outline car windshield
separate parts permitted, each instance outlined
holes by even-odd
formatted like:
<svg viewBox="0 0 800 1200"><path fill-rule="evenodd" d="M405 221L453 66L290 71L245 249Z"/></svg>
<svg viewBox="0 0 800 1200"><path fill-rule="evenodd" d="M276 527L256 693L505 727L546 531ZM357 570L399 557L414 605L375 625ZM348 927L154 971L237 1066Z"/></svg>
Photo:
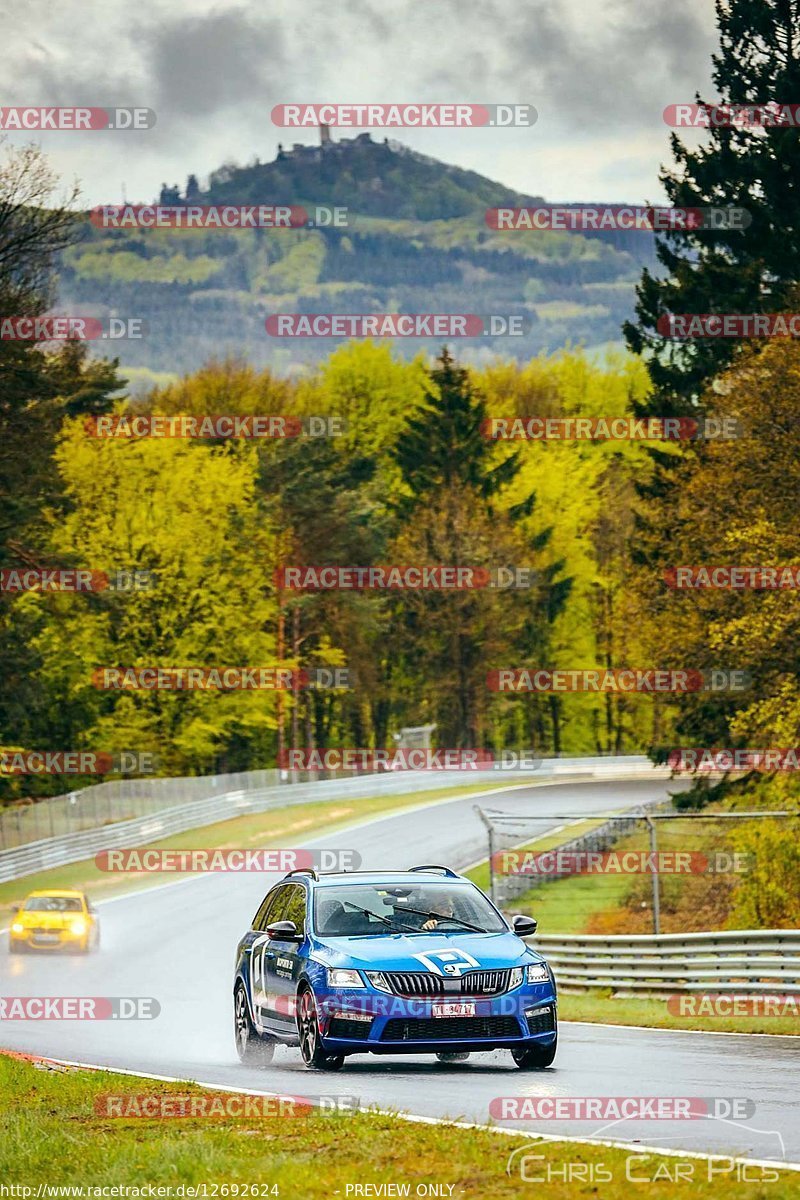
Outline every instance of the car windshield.
<svg viewBox="0 0 800 1200"><path fill-rule="evenodd" d="M354 884L325 886L316 892L314 907L314 928L320 936L367 936L391 933L417 933L470 931L499 932L506 930L507 926L478 889L468 884L455 884L444 882L418 883Z"/></svg>
<svg viewBox="0 0 800 1200"><path fill-rule="evenodd" d="M76 897L38 896L29 898L25 903L24 911L51 912L82 912L82 901Z"/></svg>

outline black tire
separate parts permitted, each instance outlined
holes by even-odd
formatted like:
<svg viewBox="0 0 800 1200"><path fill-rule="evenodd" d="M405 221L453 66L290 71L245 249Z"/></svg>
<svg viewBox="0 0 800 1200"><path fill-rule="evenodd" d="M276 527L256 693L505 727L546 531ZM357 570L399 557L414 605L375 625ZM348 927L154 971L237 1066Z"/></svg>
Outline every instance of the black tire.
<svg viewBox="0 0 800 1200"><path fill-rule="evenodd" d="M297 1008L297 1025L301 1054L304 1064L310 1069L329 1071L337 1071L343 1068L344 1062L344 1055L331 1055L324 1049L318 1023L315 999L309 987L300 990Z"/></svg>
<svg viewBox="0 0 800 1200"><path fill-rule="evenodd" d="M515 1049L511 1051L514 1062L522 1070L535 1070L547 1068L553 1063L557 1050L557 1037L550 1045L535 1045L521 1049Z"/></svg>
<svg viewBox="0 0 800 1200"><path fill-rule="evenodd" d="M437 1052L435 1056L439 1062L447 1064L464 1062L470 1058L469 1052Z"/></svg>
<svg viewBox="0 0 800 1200"><path fill-rule="evenodd" d="M252 1024L244 985L239 981L234 992L234 1034L238 1056L241 1062L249 1066L267 1066L273 1058L275 1046L274 1042L258 1034Z"/></svg>

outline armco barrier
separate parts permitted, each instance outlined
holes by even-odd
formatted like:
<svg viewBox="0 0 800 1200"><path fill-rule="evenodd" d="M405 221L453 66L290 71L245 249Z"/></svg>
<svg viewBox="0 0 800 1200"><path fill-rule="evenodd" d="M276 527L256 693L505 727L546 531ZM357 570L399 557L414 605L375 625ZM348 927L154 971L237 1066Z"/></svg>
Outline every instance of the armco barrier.
<svg viewBox="0 0 800 1200"><path fill-rule="evenodd" d="M800 930L768 930L764 931L731 931L652 935L547 935L528 939L530 945L545 956L553 969L558 985L566 991L602 988L618 992L659 996L681 992L733 992L737 994L800 994Z"/></svg>
<svg viewBox="0 0 800 1200"><path fill-rule="evenodd" d="M0 851L0 883L90 858L100 851L138 846L248 813L258 813L286 805L423 791L481 783L488 788L514 782L551 782L588 781L600 776L603 780L667 779L670 772L654 766L643 755L612 758L544 760L537 772L517 775L501 771L454 771L402 772L266 787L240 787L225 792L160 809L132 819L110 823L53 838L46 838ZM239 775L235 781L243 785L251 781L247 775ZM262 771L249 774L256 782Z"/></svg>

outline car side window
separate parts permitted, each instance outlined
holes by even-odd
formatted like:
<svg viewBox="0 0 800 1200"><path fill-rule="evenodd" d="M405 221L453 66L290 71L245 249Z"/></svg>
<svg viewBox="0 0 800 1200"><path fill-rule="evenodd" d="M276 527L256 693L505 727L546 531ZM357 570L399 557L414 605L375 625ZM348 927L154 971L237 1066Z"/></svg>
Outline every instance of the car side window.
<svg viewBox="0 0 800 1200"><path fill-rule="evenodd" d="M302 885L294 884L286 888L289 895L288 901L279 919L292 921L298 931L304 931L306 912L306 903L305 890Z"/></svg>
<svg viewBox="0 0 800 1200"><path fill-rule="evenodd" d="M279 886L268 893L253 920L252 927L254 930L263 932L270 921L278 918L275 915L278 903L285 895L287 889L283 886Z"/></svg>

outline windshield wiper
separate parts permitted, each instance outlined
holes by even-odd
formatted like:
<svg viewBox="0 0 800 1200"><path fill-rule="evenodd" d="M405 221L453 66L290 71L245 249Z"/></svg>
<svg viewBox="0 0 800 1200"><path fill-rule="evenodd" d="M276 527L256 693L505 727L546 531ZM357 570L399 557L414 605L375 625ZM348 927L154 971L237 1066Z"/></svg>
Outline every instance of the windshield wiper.
<svg viewBox="0 0 800 1200"><path fill-rule="evenodd" d="M487 932L487 930L455 917L445 916L442 914L434 912L428 912L404 906L404 911L413 913L436 920L437 924L443 921L454 922L464 928L477 932Z"/></svg>
<svg viewBox="0 0 800 1200"><path fill-rule="evenodd" d="M365 908L360 907L348 901L343 901L348 907L368 917L374 917L391 928L395 928L395 923L390 918L383 916ZM400 924L399 927L414 932L418 932L413 926Z"/></svg>

